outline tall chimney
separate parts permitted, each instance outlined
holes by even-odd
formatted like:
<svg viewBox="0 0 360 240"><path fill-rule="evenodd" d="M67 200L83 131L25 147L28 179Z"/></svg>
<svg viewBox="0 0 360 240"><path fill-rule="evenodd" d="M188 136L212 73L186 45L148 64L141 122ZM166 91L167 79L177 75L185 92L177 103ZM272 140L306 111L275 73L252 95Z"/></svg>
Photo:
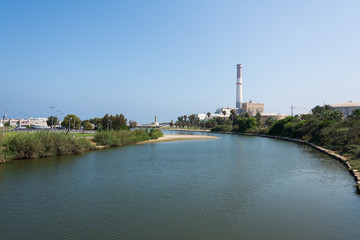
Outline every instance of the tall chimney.
<svg viewBox="0 0 360 240"><path fill-rule="evenodd" d="M237 64L237 74L236 91L236 108L237 108L241 109L242 105L243 98L242 97L242 68L241 64Z"/></svg>

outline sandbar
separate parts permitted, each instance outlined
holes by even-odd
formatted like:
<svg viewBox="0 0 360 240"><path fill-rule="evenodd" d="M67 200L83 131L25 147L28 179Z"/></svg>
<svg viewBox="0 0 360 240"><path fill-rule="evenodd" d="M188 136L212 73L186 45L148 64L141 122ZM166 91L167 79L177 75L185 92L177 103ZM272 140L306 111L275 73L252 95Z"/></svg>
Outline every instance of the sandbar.
<svg viewBox="0 0 360 240"><path fill-rule="evenodd" d="M151 143L162 142L175 141L186 140L205 139L218 139L219 137L212 136L206 135L186 135L174 134L170 134L168 135L164 135L164 136L157 139L150 140L137 143L140 144Z"/></svg>

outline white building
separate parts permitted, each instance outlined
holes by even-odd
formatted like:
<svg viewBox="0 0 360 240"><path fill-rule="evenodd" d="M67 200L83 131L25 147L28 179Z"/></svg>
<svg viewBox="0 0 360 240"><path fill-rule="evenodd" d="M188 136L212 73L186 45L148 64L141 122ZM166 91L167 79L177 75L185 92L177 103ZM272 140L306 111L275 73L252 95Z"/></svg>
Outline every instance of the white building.
<svg viewBox="0 0 360 240"><path fill-rule="evenodd" d="M28 126L32 125L38 127L43 127L43 128L47 127L47 119L45 118L31 118L27 119L5 119L4 121L5 123L10 122L10 126L13 127L19 127ZM3 121L1 118L0 122L0 126L3 126Z"/></svg>
<svg viewBox="0 0 360 240"><path fill-rule="evenodd" d="M236 108L225 107L221 107L216 110L215 113L211 113L210 117L207 116L207 113L203 113L195 114L196 117L199 118L200 121L207 121L211 119L219 117L224 118L229 118L231 114L231 110L236 110ZM223 113L224 110L226 112L225 117Z"/></svg>
<svg viewBox="0 0 360 240"><path fill-rule="evenodd" d="M338 110L342 112L344 116L344 118L346 118L351 115L353 110L358 109L360 109L360 103L354 103L351 101L350 101L346 103L341 103L329 105L336 110Z"/></svg>

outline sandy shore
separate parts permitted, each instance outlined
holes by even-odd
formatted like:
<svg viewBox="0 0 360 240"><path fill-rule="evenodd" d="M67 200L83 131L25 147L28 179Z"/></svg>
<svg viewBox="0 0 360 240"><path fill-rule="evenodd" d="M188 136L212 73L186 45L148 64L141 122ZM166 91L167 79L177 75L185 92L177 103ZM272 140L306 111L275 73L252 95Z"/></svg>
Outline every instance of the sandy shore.
<svg viewBox="0 0 360 240"><path fill-rule="evenodd" d="M164 135L164 136L157 139L141 142L137 143L140 144L151 143L162 142L173 141L186 140L203 139L218 139L218 137L205 135Z"/></svg>

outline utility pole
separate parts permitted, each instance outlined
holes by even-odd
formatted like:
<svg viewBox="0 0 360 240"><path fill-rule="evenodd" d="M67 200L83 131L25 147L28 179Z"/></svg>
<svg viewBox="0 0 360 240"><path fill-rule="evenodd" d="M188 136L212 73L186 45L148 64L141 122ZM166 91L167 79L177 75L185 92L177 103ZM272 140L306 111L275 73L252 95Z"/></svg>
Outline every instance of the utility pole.
<svg viewBox="0 0 360 240"><path fill-rule="evenodd" d="M72 119L71 116L68 121L69 125L68 123L68 132L70 132L70 123Z"/></svg>
<svg viewBox="0 0 360 240"><path fill-rule="evenodd" d="M51 129L53 129L53 114L51 114ZM50 107L48 108L54 109L56 107Z"/></svg>
<svg viewBox="0 0 360 240"><path fill-rule="evenodd" d="M3 115L3 137L5 133L5 124L4 120L7 116L8 115Z"/></svg>
<svg viewBox="0 0 360 240"><path fill-rule="evenodd" d="M291 103L291 107L289 107L291 110L291 114L292 118L294 115L294 109L307 109L305 108L301 108L295 107L294 108L293 103Z"/></svg>

